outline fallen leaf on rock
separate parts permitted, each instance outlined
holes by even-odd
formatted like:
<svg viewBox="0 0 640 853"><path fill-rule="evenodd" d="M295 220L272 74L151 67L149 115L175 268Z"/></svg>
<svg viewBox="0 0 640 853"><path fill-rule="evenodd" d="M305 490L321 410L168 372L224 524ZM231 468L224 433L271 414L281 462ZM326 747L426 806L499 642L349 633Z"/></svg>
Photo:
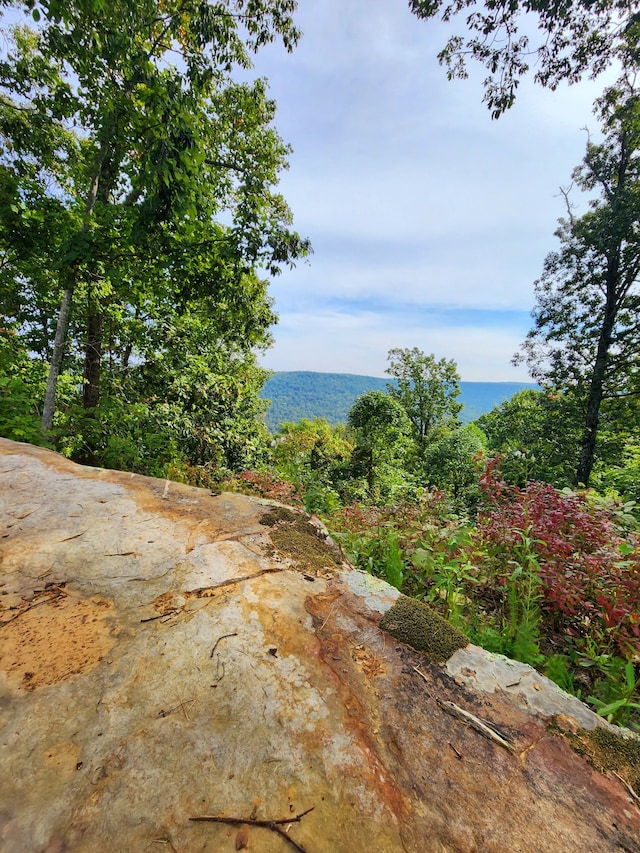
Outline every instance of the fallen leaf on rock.
<svg viewBox="0 0 640 853"><path fill-rule="evenodd" d="M237 832L235 840L235 849L238 850L246 849L248 845L249 836L248 829L243 827Z"/></svg>

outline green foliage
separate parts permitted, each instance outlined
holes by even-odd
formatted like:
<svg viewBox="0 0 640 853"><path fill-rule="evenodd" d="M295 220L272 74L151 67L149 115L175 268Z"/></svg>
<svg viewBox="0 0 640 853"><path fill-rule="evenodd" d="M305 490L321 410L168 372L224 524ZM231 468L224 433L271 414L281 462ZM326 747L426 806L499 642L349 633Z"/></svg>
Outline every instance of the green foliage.
<svg viewBox="0 0 640 853"><path fill-rule="evenodd" d="M450 496L455 509L462 512L474 510L479 498L478 477L478 467L481 456L486 447L486 439L481 430L474 423L454 430L427 446L424 454L423 467L427 485L436 487Z"/></svg>
<svg viewBox="0 0 640 853"><path fill-rule="evenodd" d="M634 664L630 661L626 662L619 658L601 655L590 659L604 676L595 680L594 684L595 690L599 695L588 697L588 701L596 708L598 715L606 718L608 722L626 726L633 723L633 716L639 717L640 705L640 684L637 680ZM640 731L640 724L636 726Z"/></svg>
<svg viewBox="0 0 640 853"><path fill-rule="evenodd" d="M386 372L396 380L388 385L389 394L401 404L411 422L418 455L422 456L428 444L441 437L444 432L458 425L458 416L463 406L455 400L460 395L459 378L454 360L441 359L437 361L433 355L426 355L416 347L412 349L391 349L388 354L389 367Z"/></svg>
<svg viewBox="0 0 640 853"><path fill-rule="evenodd" d="M625 80L607 90L596 106L602 124L604 140L600 145L589 141L583 164L573 172L573 181L584 191L598 190L600 196L590 202L590 211L577 219L569 207L569 217L557 231L561 248L546 258L542 276L536 284L535 324L522 348L533 377L542 384L560 391L580 415L582 434L575 464L574 484L588 485L602 434L637 434L638 420L640 329L637 320L640 310L640 237L637 225L640 215L640 97L631 84Z"/></svg>
<svg viewBox="0 0 640 853"><path fill-rule="evenodd" d="M326 420L317 418L313 420L303 419L297 423L283 423L273 442L272 459L278 472L285 478L293 483L300 492L304 493L304 505L307 512L326 514L335 510L340 504L338 489L342 484L354 446L348 439L344 426L332 427Z"/></svg>
<svg viewBox="0 0 640 853"><path fill-rule="evenodd" d="M326 518L326 522L336 539L341 543L348 558L359 568L386 579L389 574L397 581L402 573L402 589L406 594L424 594L424 584L417 583L412 562L413 557L423 546L426 539L437 540L441 545L447 539L438 526L446 523L446 497L436 490L417 489L411 499L399 499L395 504L379 507L355 503L336 509ZM403 555L401 567L398 557L398 550Z"/></svg>
<svg viewBox="0 0 640 853"><path fill-rule="evenodd" d="M386 581L399 590L402 588L404 564L403 555L398 543L398 538L396 534L390 533L387 538L384 556L384 573Z"/></svg>
<svg viewBox="0 0 640 853"><path fill-rule="evenodd" d="M304 495L304 507L305 511L311 514L322 515L329 515L338 510L341 505L341 501L339 493L335 489L319 484L312 483L305 488Z"/></svg>
<svg viewBox="0 0 640 853"><path fill-rule="evenodd" d="M41 443L40 416L36 401L41 398L46 377L44 366L33 362L21 346L18 336L11 329L0 329L0 435L12 440L37 444Z"/></svg>
<svg viewBox="0 0 640 853"><path fill-rule="evenodd" d="M374 500L390 494L401 485L403 477L403 462L406 455L411 427L410 423L401 404L390 395L379 391L372 391L359 396L348 415L348 424L354 433L355 445L352 456L352 470L356 477L361 477L365 480L369 499Z"/></svg>
<svg viewBox="0 0 640 853"><path fill-rule="evenodd" d="M463 613L468 603L465 592L466 584L473 579L474 569L467 556L465 549L471 544L472 529L464 525L446 528L442 531L423 530L410 559L412 567L417 570L420 582L425 588L420 597L429 602L437 602L442 608L442 615L456 627L462 627L464 623Z"/></svg>
<svg viewBox="0 0 640 853"><path fill-rule="evenodd" d="M534 665L544 661L544 657L540 652L540 618L539 603L541 599L541 590L540 566L535 548L536 542L531 535L533 529L529 526L524 530L517 531L520 540L513 545L512 571L507 583L508 620L503 625L503 636L506 642L505 651L513 657L526 663Z"/></svg>
<svg viewBox="0 0 640 853"><path fill-rule="evenodd" d="M267 437L257 396L266 374L257 368L253 349L267 346L274 316L259 269L274 273L310 248L291 228L291 213L275 188L289 151L272 126L275 110L263 80L241 84L230 79L233 66L250 66L250 53L277 37L290 49L297 39L291 0L194 6L169 0L159 9L155 0L76 3L44 0L38 28L9 30L0 64L0 309L5 326L14 330L37 375L50 366L44 405L37 403L46 433L76 459L153 472L174 453L176 464L241 468L263 457ZM55 392L61 409L53 421Z"/></svg>
<svg viewBox="0 0 640 853"><path fill-rule="evenodd" d="M462 15L466 34L456 31L439 54L439 60L446 66L449 79L467 77L467 63L470 57L485 66L489 74L484 81L484 100L495 119L513 105L520 80L531 67L535 68L534 81L553 90L563 81L573 83L585 76L596 76L616 60L633 72L637 66L637 46L640 29L635 5L619 0L605 0L596 4L589 0L567 3L549 3L544 0L527 0L523 3L506 4L473 0L410 0L410 9L421 19L438 18L448 22Z"/></svg>
<svg viewBox="0 0 640 853"><path fill-rule="evenodd" d="M392 524L380 517L376 518L375 529L365 526L354 528L353 523L363 512L363 507L357 503L345 508L335 508L330 517L332 535L336 541L340 543L348 559L360 569L383 579L400 591L403 587L406 565L406 558L400 543L400 538ZM368 512L364 510L365 517Z"/></svg>
<svg viewBox="0 0 640 853"><path fill-rule="evenodd" d="M188 460L181 450L176 427L180 421L180 412L167 405L151 406L144 402L126 402L119 398L103 395L98 407L89 416L83 407L77 403L61 406L58 415L58 422L62 424L60 428L59 449L67 456L79 459L86 458L91 447L92 458L97 459L103 467L160 477L167 477L169 471L184 470ZM173 475L172 479L182 479Z"/></svg>
<svg viewBox="0 0 640 853"><path fill-rule="evenodd" d="M626 500L634 502L636 506L640 506L640 445L631 437L626 442L620 455L619 464L600 465L596 467L592 481L593 486L601 492L615 496L620 495Z"/></svg>
<svg viewBox="0 0 640 853"><path fill-rule="evenodd" d="M301 484L328 485L335 484L341 468L350 458L354 444L348 440L345 428L340 425L333 427L324 419L317 418L313 420L303 419L297 423L283 423L274 441L273 458L277 468L290 479Z"/></svg>
<svg viewBox="0 0 640 853"><path fill-rule="evenodd" d="M522 487L532 480L548 482L559 488L570 485L573 479L580 436L580 416L566 398L559 394L552 394L532 389L524 389L478 419L477 424L486 436L488 453L501 456L501 471L508 482Z"/></svg>
<svg viewBox="0 0 640 853"><path fill-rule="evenodd" d="M570 656L564 654L552 654L546 660L544 666L544 674L560 687L560 688L581 698L581 689L576 687Z"/></svg>

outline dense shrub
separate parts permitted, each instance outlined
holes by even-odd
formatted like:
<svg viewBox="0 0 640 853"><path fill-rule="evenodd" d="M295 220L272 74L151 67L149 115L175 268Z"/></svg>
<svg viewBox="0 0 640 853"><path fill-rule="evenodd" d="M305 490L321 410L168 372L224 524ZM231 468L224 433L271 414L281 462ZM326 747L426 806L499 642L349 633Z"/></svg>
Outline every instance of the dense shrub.
<svg viewBox="0 0 640 853"><path fill-rule="evenodd" d="M534 482L523 488L513 487L502 481L491 463L482 478L481 485L485 501L477 519L477 547L492 564L492 574L498 584L504 585L512 572L515 549L521 545L524 531L528 535L539 566L541 600L540 606L550 642L558 646L565 645L567 636L583 645L589 641L606 651L628 657L640 656L640 545L637 535L623 530L617 520L615 504L596 504L585 495L568 491L560 492L547 484Z"/></svg>
<svg viewBox="0 0 640 853"><path fill-rule="evenodd" d="M591 702L602 715L613 721L640 728L638 665L640 661L640 540L628 524L630 520L620 502L595 498L594 494L559 491L547 484L534 482L520 488L502 480L496 461L490 462L480 479L481 505L474 525L450 516L447 497L437 490L423 491L414 499L383 507L355 504L340 509L325 520L349 559L360 568L384 578L405 593L427 601L480 645L539 667L564 688Z"/></svg>
<svg viewBox="0 0 640 853"><path fill-rule="evenodd" d="M303 506L304 502L303 495L299 492L294 484L284 479L275 472L268 470L261 471L245 471L226 480L220 484L225 490L234 491L255 495L263 498L298 507Z"/></svg>

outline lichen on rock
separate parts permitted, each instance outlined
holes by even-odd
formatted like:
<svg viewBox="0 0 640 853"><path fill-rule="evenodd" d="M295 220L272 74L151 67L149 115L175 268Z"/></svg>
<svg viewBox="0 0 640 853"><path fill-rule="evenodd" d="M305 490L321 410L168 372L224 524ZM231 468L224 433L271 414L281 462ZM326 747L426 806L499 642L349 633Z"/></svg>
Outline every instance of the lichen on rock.
<svg viewBox="0 0 640 853"><path fill-rule="evenodd" d="M442 663L448 660L456 650L466 647L469 642L466 636L420 601L401 595L379 623L379 627L397 639L419 651L426 653L434 663Z"/></svg>

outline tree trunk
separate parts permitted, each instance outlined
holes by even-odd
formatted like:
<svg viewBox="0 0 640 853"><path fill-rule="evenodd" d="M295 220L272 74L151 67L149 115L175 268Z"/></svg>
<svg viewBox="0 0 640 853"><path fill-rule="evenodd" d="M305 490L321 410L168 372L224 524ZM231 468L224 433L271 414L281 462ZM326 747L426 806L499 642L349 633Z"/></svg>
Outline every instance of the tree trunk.
<svg viewBox="0 0 640 853"><path fill-rule="evenodd" d="M101 366L103 354L103 338L104 316L103 303L90 290L87 303L87 324L84 365L83 406L85 410L92 410L98 406L100 395L100 388ZM102 163L100 186L97 190L97 197L102 204L108 205L116 182L120 158L116 150L110 149L103 158ZM138 191L128 194L125 204L134 204L139 195Z"/></svg>
<svg viewBox="0 0 640 853"><path fill-rule="evenodd" d="M62 360L68 328L73 297L73 289L70 285L64 291L57 322L55 340L44 400L42 418L42 428L43 432L51 431L55 407L55 401L58 377L61 371Z"/></svg>
<svg viewBox="0 0 640 853"><path fill-rule="evenodd" d="M612 334L617 314L617 289L619 270L619 253L617 253L614 261L610 263L607 275L607 297L604 316L599 338L596 358L591 376L585 416L585 424L582 437L575 480L575 486L588 487L594 461L600 410L604 391L604 382L612 339Z"/></svg>
<svg viewBox="0 0 640 853"><path fill-rule="evenodd" d="M98 303L90 296L88 302L87 335L85 349L84 378L83 391L83 405L85 409L95 409L99 401L100 374L101 370L103 316Z"/></svg>
<svg viewBox="0 0 640 853"><path fill-rule="evenodd" d="M61 371L62 359L68 330L70 314L72 305L76 271L71 269L69 277L69 283L64 291L56 327L55 341L45 394L42 419L42 429L45 433L51 429L55 410L55 402L58 379ZM108 151L108 143L103 143L97 154L95 163L94 174L86 202L82 228L82 233L88 229L95 205L99 186L102 167Z"/></svg>

